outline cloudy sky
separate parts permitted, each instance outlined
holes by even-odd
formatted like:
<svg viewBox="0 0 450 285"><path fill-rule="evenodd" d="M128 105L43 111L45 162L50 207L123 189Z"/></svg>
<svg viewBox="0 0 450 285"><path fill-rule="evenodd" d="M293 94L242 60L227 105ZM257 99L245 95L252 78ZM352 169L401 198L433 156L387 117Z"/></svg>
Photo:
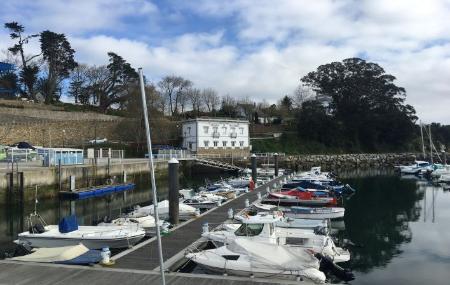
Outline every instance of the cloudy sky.
<svg viewBox="0 0 450 285"><path fill-rule="evenodd" d="M414 105L422 121L450 122L450 0L226 0L165 0L3 0L0 15L1 22L17 21L23 24L29 32L39 32L45 29L65 33L76 51L76 57L79 62L94 64L106 64L106 53L111 50L121 55L136 67L143 67L147 77L154 81L167 74L176 74L192 80L198 88L213 87L222 94L276 102L283 94L291 94L302 76L322 64L355 56L379 63L388 72L397 77L397 84L407 89L407 103ZM0 33L0 50L10 45L6 31L2 29ZM39 49L35 42L28 50Z"/></svg>

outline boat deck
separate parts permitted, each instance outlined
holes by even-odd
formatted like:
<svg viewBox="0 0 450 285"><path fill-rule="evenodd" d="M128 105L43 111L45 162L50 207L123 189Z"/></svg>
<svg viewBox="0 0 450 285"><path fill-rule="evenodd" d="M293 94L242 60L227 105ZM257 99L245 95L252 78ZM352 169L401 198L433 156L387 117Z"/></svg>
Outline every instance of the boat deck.
<svg viewBox="0 0 450 285"><path fill-rule="evenodd" d="M266 187L270 186L284 178L279 177L257 188L254 191L246 193L233 200L227 202L220 206L203 213L199 218L189 221L177 227L167 235L162 237L162 241L164 261L171 259L178 254L182 253L187 247L196 241L201 237L203 223L207 223L213 226L223 223L227 218L227 213L230 208L236 213L245 207L245 200L249 199L250 203L257 199L257 192L265 191ZM144 243L129 250L112 257L117 261L115 267L124 268L146 270L153 270L159 268L159 261L157 243L157 239L153 238Z"/></svg>

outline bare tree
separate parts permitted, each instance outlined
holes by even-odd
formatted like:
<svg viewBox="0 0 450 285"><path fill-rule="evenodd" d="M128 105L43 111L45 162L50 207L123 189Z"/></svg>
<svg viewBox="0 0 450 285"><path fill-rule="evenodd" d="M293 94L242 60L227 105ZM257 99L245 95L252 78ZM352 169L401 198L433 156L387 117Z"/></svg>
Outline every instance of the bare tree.
<svg viewBox="0 0 450 285"><path fill-rule="evenodd" d="M202 90L202 94L201 95L206 107L209 113L210 112L217 110L219 106L220 102L220 98L215 90L211 88L207 88Z"/></svg>
<svg viewBox="0 0 450 285"><path fill-rule="evenodd" d="M306 87L301 84L295 89L293 96L293 107L300 109L301 108L303 103L307 101L313 100L316 96L315 92L310 88Z"/></svg>
<svg viewBox="0 0 450 285"><path fill-rule="evenodd" d="M158 88L159 86L161 92L167 101L168 102L169 110L170 115L177 114L178 112L178 108L181 102L183 96L183 92L187 89L192 86L192 82L183 78L179 76L172 75L170 76L165 76L158 84Z"/></svg>
<svg viewBox="0 0 450 285"><path fill-rule="evenodd" d="M203 104L203 99L201 95L202 95L200 89L194 88L190 88L187 93L189 99L192 107L192 110L198 115L202 108Z"/></svg>
<svg viewBox="0 0 450 285"><path fill-rule="evenodd" d="M254 102L247 96L247 97L241 99L237 101L237 105L239 106L242 111L244 116L250 121L252 121L256 107L256 103Z"/></svg>

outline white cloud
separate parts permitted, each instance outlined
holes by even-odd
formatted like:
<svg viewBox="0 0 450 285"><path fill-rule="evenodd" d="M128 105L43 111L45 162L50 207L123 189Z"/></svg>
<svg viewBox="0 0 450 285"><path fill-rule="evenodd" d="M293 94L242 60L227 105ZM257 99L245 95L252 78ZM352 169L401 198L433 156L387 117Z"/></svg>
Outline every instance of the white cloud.
<svg viewBox="0 0 450 285"><path fill-rule="evenodd" d="M76 34L82 34L89 31L108 30L116 30L124 27L123 17L149 16L153 14L158 10L156 6L150 2L145 0L66 0L62 1L48 0L36 0L32 1L24 0L15 0L13 1L2 1L2 9L1 13L3 21L17 21L24 24L34 32L38 32L47 29L51 29L57 32Z"/></svg>
<svg viewBox="0 0 450 285"><path fill-rule="evenodd" d="M450 31L449 26L450 0L339 0L290 0L236 0L224 1L208 0L190 1L174 0L164 3L174 9L161 8L145 0L50 1L42 0L33 2L22 0L6 0L0 12L1 21L17 20L34 31L49 29L67 33L81 63L105 64L107 60L106 52L111 51L117 52L137 67L142 66L148 77L157 80L166 74L178 74L191 80L199 87L214 87L221 93L275 102L283 95L292 92L301 77L321 64L363 54L368 60L376 62L398 78L398 85L405 87L408 95L407 102L415 107L423 120L450 123L450 115L444 107L450 105ZM139 39L129 35L129 18L139 18L143 21L157 18L156 28L145 22L144 29L155 29L164 36L155 41L146 41L144 32ZM196 21L195 16L204 20L203 27L191 31L187 20L192 13L191 21ZM179 25L174 33L169 35L163 34L168 20L171 26ZM216 23L212 28L208 28L208 19ZM0 48L9 45L0 40Z"/></svg>

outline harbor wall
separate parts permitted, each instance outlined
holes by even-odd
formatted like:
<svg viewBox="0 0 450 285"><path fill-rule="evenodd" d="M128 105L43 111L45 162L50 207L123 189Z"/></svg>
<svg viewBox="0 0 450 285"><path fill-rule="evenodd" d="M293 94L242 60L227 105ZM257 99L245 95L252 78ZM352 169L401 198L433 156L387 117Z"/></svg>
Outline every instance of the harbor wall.
<svg viewBox="0 0 450 285"><path fill-rule="evenodd" d="M134 163L111 164L108 169L107 165L98 166L88 165L66 166L61 167L61 181L64 187L68 187L70 176L75 176L77 181L77 185L85 185L87 180L93 178L106 178L109 176L115 176L122 177L123 172L125 172L129 175L138 173L149 172L150 168L148 162L132 162ZM46 168L45 166L41 168L25 169L19 169L19 172L24 171L24 188L30 187L36 185L42 186L59 185L59 176L57 167ZM7 191L7 175L3 172L0 177L0 191L5 192ZM166 172L168 166L167 162L155 162L155 171L160 172Z"/></svg>
<svg viewBox="0 0 450 285"><path fill-rule="evenodd" d="M282 159L284 167L288 167L295 170L302 169L308 169L314 166L320 166L325 169L329 170L338 169L345 169L358 168L362 169L373 168L392 167L396 165L409 164L413 162L419 155L415 153L386 153L382 154L348 154L326 155L298 155L286 156Z"/></svg>

